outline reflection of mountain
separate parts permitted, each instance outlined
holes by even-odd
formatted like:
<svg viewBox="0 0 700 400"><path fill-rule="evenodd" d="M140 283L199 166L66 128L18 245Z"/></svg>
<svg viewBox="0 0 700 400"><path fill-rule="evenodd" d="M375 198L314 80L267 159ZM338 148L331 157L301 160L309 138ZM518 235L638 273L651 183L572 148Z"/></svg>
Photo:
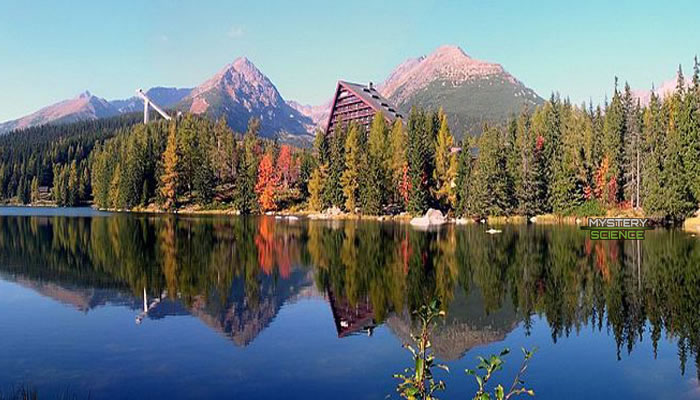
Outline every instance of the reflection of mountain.
<svg viewBox="0 0 700 400"><path fill-rule="evenodd" d="M312 281L307 270L297 268L293 270L287 279L277 279L273 276L263 275L260 279L258 299L254 301L247 298L243 280L236 280L230 290L228 297L223 305L216 299L217 294L213 294L208 297L198 296L190 309L190 313L200 319L211 328L230 338L238 346L247 346L272 322L283 305L297 296L311 285Z"/></svg>
<svg viewBox="0 0 700 400"><path fill-rule="evenodd" d="M441 360L448 361L456 360L462 357L466 352L475 347L503 340L507 334L515 328L519 320L516 311L510 303L506 302L503 307L494 313L486 314L483 299L478 290L473 290L469 295L465 295L464 291L458 288L455 294L455 298L449 307L446 319L434 328L431 341L436 354ZM411 343L411 332L415 333L419 330L418 326L412 323L408 312L394 314L387 319L387 324L394 333L405 343Z"/></svg>
<svg viewBox="0 0 700 400"><path fill-rule="evenodd" d="M79 311L86 312L97 307L109 304L118 305L125 305L135 309L139 305L138 300L118 290L93 288L71 287L52 282L35 281L24 277L16 277L15 282L24 287L35 291L42 295L53 299L61 303L75 307Z"/></svg>

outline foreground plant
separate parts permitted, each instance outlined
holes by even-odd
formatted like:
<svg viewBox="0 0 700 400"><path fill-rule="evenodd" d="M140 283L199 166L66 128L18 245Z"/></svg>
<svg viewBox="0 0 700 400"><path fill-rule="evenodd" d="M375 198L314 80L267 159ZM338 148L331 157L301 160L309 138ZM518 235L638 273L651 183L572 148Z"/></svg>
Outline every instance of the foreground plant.
<svg viewBox="0 0 700 400"><path fill-rule="evenodd" d="M413 313L420 322L421 329L419 335L411 335L415 347L409 344L404 344L403 347L410 351L414 362L413 366L405 369L403 374L394 374L393 377L401 380L396 389L401 397L410 400L437 400L436 392L445 390L446 384L441 380L436 380L432 374L437 367L449 373L449 369L446 365L437 363L431 347L430 336L433 327L437 319L446 315L445 311L441 310L437 300L433 300L430 304L422 306ZM501 370L505 362L503 358L511 351L506 348L497 355L492 355L487 359L480 356L476 370L466 369L466 373L475 377L478 385L478 389L472 400L507 400L522 395L534 396L534 390L525 388L523 378L535 350L528 351L523 348L524 360L508 391L500 384L496 386L492 395L486 387L488 383L495 373Z"/></svg>
<svg viewBox="0 0 700 400"><path fill-rule="evenodd" d="M478 358L480 362L477 366L477 370L466 369L465 372L469 375L474 376L479 388L472 400L505 400L516 397L521 394L525 394L531 396L535 395L534 390L526 388L522 379L528 367L528 364L533 355L535 350L528 351L523 348L524 359L519 370L514 379L510 388L507 393L503 386L499 384L495 388L492 395L486 388L487 384L494 374L502 369L504 362L503 357L511 351L506 348L498 355L492 355L487 359L480 356ZM481 376L478 371L484 371Z"/></svg>
<svg viewBox="0 0 700 400"><path fill-rule="evenodd" d="M432 377L435 367L449 372L449 368L445 365L437 363L431 347L431 343L429 339L430 332L436 319L445 316L445 312L440 310L438 301L434 300L428 305L424 305L414 312L421 324L421 331L419 335L411 335L416 348L409 344L402 346L411 352L415 366L404 369L404 374L396 374L392 376L403 381L397 385L397 391L402 398L413 400L437 400L434 393L445 389L445 383Z"/></svg>

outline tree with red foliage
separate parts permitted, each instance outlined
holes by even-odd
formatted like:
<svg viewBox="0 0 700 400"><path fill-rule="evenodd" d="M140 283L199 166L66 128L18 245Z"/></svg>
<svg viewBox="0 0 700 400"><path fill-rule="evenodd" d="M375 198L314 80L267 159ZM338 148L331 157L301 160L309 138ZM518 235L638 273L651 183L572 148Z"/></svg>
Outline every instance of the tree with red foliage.
<svg viewBox="0 0 700 400"><path fill-rule="evenodd" d="M279 178L279 182L282 189L288 189L297 181L299 164L293 159L291 147L285 144L281 146L277 160L277 168L276 168Z"/></svg>
<svg viewBox="0 0 700 400"><path fill-rule="evenodd" d="M275 210L277 207L276 200L279 188L279 176L274 166L273 157L271 153L267 152L261 160L258 169L258 178L255 187L255 192L258 196L258 202L262 211L266 211Z"/></svg>

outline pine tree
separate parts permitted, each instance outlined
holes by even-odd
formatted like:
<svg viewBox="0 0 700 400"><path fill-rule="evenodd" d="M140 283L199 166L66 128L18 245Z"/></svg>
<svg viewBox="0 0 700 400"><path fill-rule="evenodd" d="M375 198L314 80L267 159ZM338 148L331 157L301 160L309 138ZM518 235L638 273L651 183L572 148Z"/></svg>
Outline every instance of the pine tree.
<svg viewBox="0 0 700 400"><path fill-rule="evenodd" d="M163 207L167 210L174 210L177 206L177 198L179 183L179 178L178 165L179 161L177 145L177 139L176 132L177 128L175 123L171 123L169 129L166 148L162 156L163 174L160 178L160 191L163 202Z"/></svg>
<svg viewBox="0 0 700 400"><path fill-rule="evenodd" d="M687 180L690 192L692 194L694 203L700 202L700 68L696 57L694 60L694 66L692 84L685 93L681 107L678 124L678 128L680 132L683 151L682 152L685 179Z"/></svg>
<svg viewBox="0 0 700 400"><path fill-rule="evenodd" d="M657 96L652 87L650 101L644 112L643 132L644 142L644 146L642 190L643 198L642 204L645 211L648 215L657 216L663 214L665 201L664 196L663 178L664 170L664 163L666 152L666 141L664 123L664 117L662 107Z"/></svg>
<svg viewBox="0 0 700 400"><path fill-rule="evenodd" d="M354 213L358 204L359 176L359 172L361 167L360 162L360 152L359 145L360 127L353 123L349 128L345 144L345 169L341 178L341 182L343 193L345 197L345 208L349 213Z"/></svg>
<svg viewBox="0 0 700 400"><path fill-rule="evenodd" d="M374 117L368 134L367 143L367 151L365 175L361 181L365 181L362 199L363 213L371 215L376 215L381 213L382 206L385 202L390 179L388 167L390 163L390 144L388 138L389 134L383 113L379 111Z"/></svg>
<svg viewBox="0 0 700 400"><path fill-rule="evenodd" d="M531 118L527 109L524 109L521 113L517 120L516 127L515 150L516 154L510 157L518 157L518 161L511 158L510 165L510 170L513 177L515 202L517 206L516 211L520 214L526 216L532 216L536 214L537 210L537 194L535 180L535 143L532 137Z"/></svg>
<svg viewBox="0 0 700 400"><path fill-rule="evenodd" d="M79 181L77 168L77 164L74 159L71 163L68 175L67 188L66 204L69 206L74 206L78 204L78 197L79 199L78 191Z"/></svg>
<svg viewBox="0 0 700 400"><path fill-rule="evenodd" d="M571 214L583 201L583 189L585 174L583 167L582 147L583 141L583 120L586 116L567 103L563 106L562 121L562 139L561 146L558 152L559 156L555 163L552 187L552 207L554 212L561 215Z"/></svg>
<svg viewBox="0 0 700 400"><path fill-rule="evenodd" d="M345 156L344 152L345 146L345 139L347 135L348 127L344 126L335 130L330 138L329 148L328 173L328 179L325 180L324 191L324 202L333 206L340 208L344 208L345 198L341 181L345 168Z"/></svg>
<svg viewBox="0 0 700 400"><path fill-rule="evenodd" d="M679 76L677 89L673 96L665 102L669 111L666 141L666 149L662 174L664 199L664 214L674 221L680 221L692 212L695 206L684 171L683 152L683 140L679 125L682 116L683 100L684 93L682 72L679 67Z"/></svg>
<svg viewBox="0 0 700 400"><path fill-rule="evenodd" d="M314 148L319 164L325 164L329 162L330 154L330 150L329 139L326 134L326 133L321 130L317 130L314 141Z"/></svg>
<svg viewBox="0 0 700 400"><path fill-rule="evenodd" d="M457 171L456 174L456 184L455 188L456 202L455 210L457 215L463 217L469 216L473 209L472 205L470 203L470 187L472 168L472 163L473 159L470 147L471 147L466 139L462 144L462 148L459 154Z"/></svg>
<svg viewBox="0 0 700 400"><path fill-rule="evenodd" d="M110 208L116 209L120 209L122 202L123 197L121 191L120 191L122 187L121 180L122 175L121 170L121 164L117 163L110 183L109 198L109 204Z"/></svg>
<svg viewBox="0 0 700 400"><path fill-rule="evenodd" d="M623 99L623 107L625 116L624 173L624 198L633 208L639 208L639 202L641 179L641 148L642 144L641 135L641 107L639 101L632 94L629 84L625 83Z"/></svg>
<svg viewBox="0 0 700 400"><path fill-rule="evenodd" d="M533 131L534 140L533 161L533 185L535 201L534 213L548 213L552 211L552 184L554 173L554 166L559 156L558 154L560 137L559 100L553 94L551 99L538 109L533 115L531 127Z"/></svg>
<svg viewBox="0 0 700 400"><path fill-rule="evenodd" d="M404 177L405 171L407 169L406 148L406 135L402 121L398 118L393 124L390 135L391 149L391 163L390 168L392 180L392 184L389 191L392 197L392 201L397 204L405 205L405 200L401 193L400 187Z"/></svg>
<svg viewBox="0 0 700 400"><path fill-rule="evenodd" d="M429 194L429 181L428 183L429 169L428 161L431 157L429 149L432 144L431 133L428 132L427 119L425 113L419 111L414 107L411 111L408 122L408 137L407 148L408 172L411 188L408 203L408 209L409 213L416 215L424 213L427 209L430 201Z"/></svg>
<svg viewBox="0 0 700 400"><path fill-rule="evenodd" d="M203 149L198 149L196 158L198 161L199 167L194 170L193 187L196 193L196 199L198 203L203 205L211 203L213 199L216 179L215 173L210 158L210 153Z"/></svg>
<svg viewBox="0 0 700 400"><path fill-rule="evenodd" d="M37 176L32 177L31 186L31 201L32 203L36 203L40 200L39 187L39 181Z"/></svg>
<svg viewBox="0 0 700 400"><path fill-rule="evenodd" d="M259 120L252 118L249 121L248 128L243 140L243 149L238 168L240 172L235 192L235 205L238 211L242 214L248 214L258 210L258 205L256 196L254 190L258 171L259 145L257 136L260 125Z"/></svg>
<svg viewBox="0 0 700 400"><path fill-rule="evenodd" d="M327 205L324 201L324 196L323 196L327 172L327 165L324 164L317 167L312 173L308 183L309 197L309 209L315 211L322 211Z"/></svg>
<svg viewBox="0 0 700 400"><path fill-rule="evenodd" d="M440 127L437 135L435 153L435 164L434 177L436 184L436 198L444 208L454 207L456 199L453 187L457 166L456 157L452 150L454 144L454 140L450 132L447 117L441 107L439 114Z"/></svg>
<svg viewBox="0 0 700 400"><path fill-rule="evenodd" d="M486 216L500 216L508 213L509 207L512 203L507 186L506 167L506 159L502 143L500 139L500 133L497 129L486 126L479 140L479 154L473 175L474 179L471 187L473 199L474 214Z"/></svg>
<svg viewBox="0 0 700 400"><path fill-rule="evenodd" d="M609 163L608 175L604 177L605 181L605 189L603 195L604 200L610 205L615 205L623 199L624 175L624 154L625 132L625 121L624 108L621 95L617 87L617 79L616 77L614 93L610 105L606 108L604 121L603 142L603 157L607 159Z"/></svg>

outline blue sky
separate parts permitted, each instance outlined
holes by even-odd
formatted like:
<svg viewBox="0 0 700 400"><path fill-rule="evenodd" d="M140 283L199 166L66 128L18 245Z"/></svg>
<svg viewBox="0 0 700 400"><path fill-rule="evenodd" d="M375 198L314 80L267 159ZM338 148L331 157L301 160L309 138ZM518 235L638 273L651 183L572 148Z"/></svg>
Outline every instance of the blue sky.
<svg viewBox="0 0 700 400"><path fill-rule="evenodd" d="M615 74L638 89L672 78L680 62L689 73L694 55L700 51L700 31L697 24L700 2L616 1L449 1L445 0L399 1L179 1L171 0L109 1L1 0L0 11L0 121L15 118L62 99L73 97L85 89L108 99L131 97L137 87L166 86L193 87L239 56L246 55L274 82L284 98L314 104L328 100L338 79L379 82L402 60L428 53L441 44L457 44L473 57L501 63L506 69L545 98L554 90L576 101L602 101L611 91Z"/></svg>

